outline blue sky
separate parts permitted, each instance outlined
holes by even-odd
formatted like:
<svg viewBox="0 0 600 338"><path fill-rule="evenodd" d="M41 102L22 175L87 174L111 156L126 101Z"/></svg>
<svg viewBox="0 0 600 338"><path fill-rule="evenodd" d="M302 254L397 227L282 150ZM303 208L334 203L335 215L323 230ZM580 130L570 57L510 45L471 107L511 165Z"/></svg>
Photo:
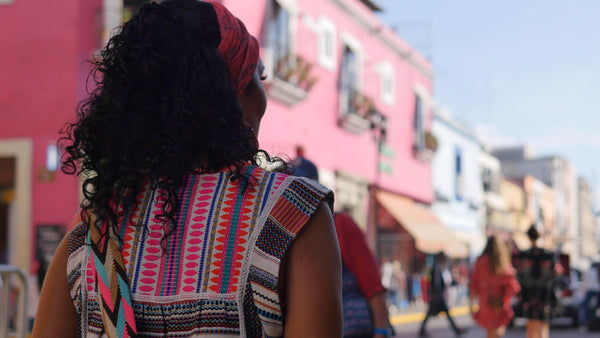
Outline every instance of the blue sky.
<svg viewBox="0 0 600 338"><path fill-rule="evenodd" d="M379 17L432 61L435 69L434 94L438 103L450 110L455 117L472 127L482 128L491 131L497 141L525 143L533 146L536 155L561 155L570 160L577 168L579 175L591 179L597 191L600 186L600 52L600 0L592 0L376 0L386 10Z"/></svg>

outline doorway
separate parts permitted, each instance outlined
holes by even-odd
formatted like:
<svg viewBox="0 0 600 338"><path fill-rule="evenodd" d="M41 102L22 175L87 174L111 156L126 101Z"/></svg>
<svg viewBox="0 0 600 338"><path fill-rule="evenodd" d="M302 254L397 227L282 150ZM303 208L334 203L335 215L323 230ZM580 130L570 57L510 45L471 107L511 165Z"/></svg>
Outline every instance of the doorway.
<svg viewBox="0 0 600 338"><path fill-rule="evenodd" d="M0 264L9 264L9 247L8 249L10 233L9 228L12 217L12 210L14 205L15 177L15 157L0 157Z"/></svg>
<svg viewBox="0 0 600 338"><path fill-rule="evenodd" d="M32 237L31 216L32 168L33 142L29 139L2 139L0 143L0 264L7 264L14 265L26 272L31 271L31 249Z"/></svg>

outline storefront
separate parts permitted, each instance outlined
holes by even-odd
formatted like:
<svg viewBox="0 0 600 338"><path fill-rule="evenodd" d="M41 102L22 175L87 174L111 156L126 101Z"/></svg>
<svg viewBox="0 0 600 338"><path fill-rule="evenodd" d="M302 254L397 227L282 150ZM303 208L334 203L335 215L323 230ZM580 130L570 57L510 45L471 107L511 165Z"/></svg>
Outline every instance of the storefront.
<svg viewBox="0 0 600 338"><path fill-rule="evenodd" d="M468 254L468 247L464 244L429 210L424 206L407 197L384 191L379 189L376 193L378 222L378 251L382 260L391 259L401 261L410 272L421 272L425 265L426 254L435 254L443 251L449 258L466 258Z"/></svg>

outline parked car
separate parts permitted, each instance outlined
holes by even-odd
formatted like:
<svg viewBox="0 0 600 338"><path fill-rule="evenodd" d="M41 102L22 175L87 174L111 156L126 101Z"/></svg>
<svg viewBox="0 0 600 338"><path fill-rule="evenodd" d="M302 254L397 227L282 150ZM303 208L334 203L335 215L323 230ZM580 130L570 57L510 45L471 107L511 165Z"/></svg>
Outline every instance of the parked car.
<svg viewBox="0 0 600 338"><path fill-rule="evenodd" d="M567 318L571 320L571 324L574 328L580 326L579 315L579 309L584 297L584 290L582 290L582 284L580 274L575 270L570 268L568 257L568 255L561 255L560 263L565 271L562 275L557 278L557 284L555 287L555 292L557 300L557 305L554 312L554 318L557 319Z"/></svg>

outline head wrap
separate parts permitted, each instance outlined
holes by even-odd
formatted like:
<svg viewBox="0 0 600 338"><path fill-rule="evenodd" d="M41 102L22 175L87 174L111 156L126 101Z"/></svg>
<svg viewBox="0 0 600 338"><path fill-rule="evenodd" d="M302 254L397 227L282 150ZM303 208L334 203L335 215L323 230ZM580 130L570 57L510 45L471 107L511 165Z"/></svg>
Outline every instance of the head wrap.
<svg viewBox="0 0 600 338"><path fill-rule="evenodd" d="M217 15L221 34L221 41L218 47L218 51L229 67L231 74L230 82L237 97L241 94L252 79L256 70L258 64L259 54L259 45L257 40L247 30L244 24L220 3L211 2Z"/></svg>

